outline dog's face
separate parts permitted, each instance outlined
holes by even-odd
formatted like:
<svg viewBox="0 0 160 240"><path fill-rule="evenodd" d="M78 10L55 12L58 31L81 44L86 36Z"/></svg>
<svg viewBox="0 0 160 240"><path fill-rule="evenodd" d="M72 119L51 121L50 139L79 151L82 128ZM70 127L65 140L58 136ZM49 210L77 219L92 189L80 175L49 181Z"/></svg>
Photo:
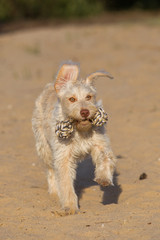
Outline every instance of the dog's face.
<svg viewBox="0 0 160 240"><path fill-rule="evenodd" d="M93 85L93 80L92 82L93 77L97 76L98 75L105 74L106 76L106 73L98 72L91 75L84 80L77 80L79 73L79 66L76 64L63 64L58 73L55 85L55 89L57 93L58 98L61 104L63 113L66 117L67 118L72 118L76 126L77 130L82 131L87 131L92 127L91 120L95 114L97 110L96 95L96 91Z"/></svg>
<svg viewBox="0 0 160 240"><path fill-rule="evenodd" d="M59 98L62 106L63 112L68 118L72 118L74 121L78 130L84 130L86 131L92 127L90 119L94 116L94 115L97 109L96 104L96 92L94 88L88 84L84 83L86 82L77 81L76 83L67 83L63 90L62 90Z"/></svg>

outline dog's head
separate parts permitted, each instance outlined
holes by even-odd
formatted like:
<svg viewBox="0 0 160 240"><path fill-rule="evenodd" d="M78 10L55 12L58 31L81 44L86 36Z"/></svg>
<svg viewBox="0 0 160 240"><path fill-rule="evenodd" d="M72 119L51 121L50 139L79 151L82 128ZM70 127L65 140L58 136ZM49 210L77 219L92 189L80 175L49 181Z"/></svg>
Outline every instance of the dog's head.
<svg viewBox="0 0 160 240"><path fill-rule="evenodd" d="M62 110L65 118L72 118L76 126L77 130L82 131L87 131L91 128L92 124L91 125L91 120L95 114L98 108L96 100L96 90L93 84L94 79L100 76L103 76L111 78L113 77L109 73L102 71L96 72L91 74L83 80L78 80L79 72L79 66L77 63L69 62L70 63L65 63L61 66L56 78L55 86L55 90L58 98L61 104Z"/></svg>

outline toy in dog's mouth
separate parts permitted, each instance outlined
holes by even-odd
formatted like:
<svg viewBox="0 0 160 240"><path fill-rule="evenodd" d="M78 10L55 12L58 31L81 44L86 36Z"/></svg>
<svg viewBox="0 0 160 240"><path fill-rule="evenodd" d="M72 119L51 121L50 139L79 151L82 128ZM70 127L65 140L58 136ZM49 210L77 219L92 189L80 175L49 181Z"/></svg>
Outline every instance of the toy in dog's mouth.
<svg viewBox="0 0 160 240"><path fill-rule="evenodd" d="M108 116L102 108L99 108L95 114L92 119L87 119L77 120L69 119L65 121L61 121L57 122L55 132L58 137L63 138L69 138L74 130L73 125L75 122L78 125L85 126L91 124L95 126L100 127L104 125L108 120Z"/></svg>

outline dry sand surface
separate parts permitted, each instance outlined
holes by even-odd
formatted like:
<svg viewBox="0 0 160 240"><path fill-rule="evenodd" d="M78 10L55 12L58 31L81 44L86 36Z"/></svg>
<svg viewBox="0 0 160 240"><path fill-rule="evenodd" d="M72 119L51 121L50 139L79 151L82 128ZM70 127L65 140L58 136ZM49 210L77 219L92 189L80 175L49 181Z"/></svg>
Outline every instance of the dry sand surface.
<svg viewBox="0 0 160 240"><path fill-rule="evenodd" d="M23 30L0 35L0 160L0 240L7 240L59 240L63 239L67 240L86 239L111 240L115 239L122 240L160 240L160 179L159 175L160 163L160 51L160 25L155 23L133 22L131 23L120 23L80 25L71 25ZM60 207L57 199L48 195L44 165L38 161L35 149L35 144L31 128L31 118L35 100L45 85L53 80L60 62L67 59L71 59L81 63L81 74L84 76L96 70L104 69L110 72L115 78L114 80L102 79L96 81L99 97L103 99L104 107L110 117L107 127L115 155L118 156L117 171L115 175L115 186L102 189L92 181L94 171L90 158L78 167L77 185L81 214L63 217L56 217L53 212ZM147 173L147 178L139 181L139 176L143 173Z"/></svg>

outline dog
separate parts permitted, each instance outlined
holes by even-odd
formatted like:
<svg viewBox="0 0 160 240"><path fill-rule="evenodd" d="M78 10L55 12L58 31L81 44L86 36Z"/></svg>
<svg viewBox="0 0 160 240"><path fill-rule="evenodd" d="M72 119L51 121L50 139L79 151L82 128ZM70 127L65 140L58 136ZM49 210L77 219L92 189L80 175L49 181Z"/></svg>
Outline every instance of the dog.
<svg viewBox="0 0 160 240"><path fill-rule="evenodd" d="M108 137L106 134L105 125L107 118L105 113L100 103L96 101L96 90L94 86L94 80L100 76L112 78L112 77L109 73L102 71L92 73L84 79L79 79L79 64L70 61L62 64L60 67L56 77L55 83L48 84L36 101L32 121L32 126L36 141L36 147L39 158L43 160L47 167L47 176L49 191L50 194L58 194L61 203L63 215L68 215L77 213L79 209L77 196L74 187L74 183L76 176L76 169L78 162L82 160L87 154L91 155L93 163L95 166L95 181L99 184L103 186L113 185L113 176L116 160L112 151ZM98 116L102 119L98 123Z"/></svg>

